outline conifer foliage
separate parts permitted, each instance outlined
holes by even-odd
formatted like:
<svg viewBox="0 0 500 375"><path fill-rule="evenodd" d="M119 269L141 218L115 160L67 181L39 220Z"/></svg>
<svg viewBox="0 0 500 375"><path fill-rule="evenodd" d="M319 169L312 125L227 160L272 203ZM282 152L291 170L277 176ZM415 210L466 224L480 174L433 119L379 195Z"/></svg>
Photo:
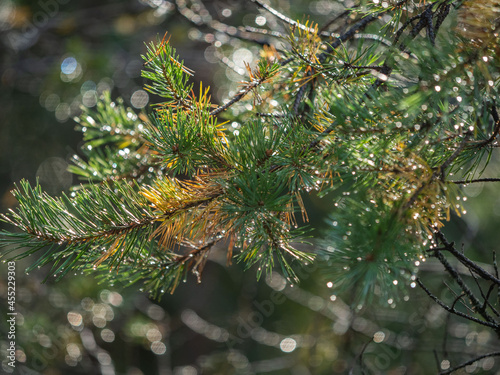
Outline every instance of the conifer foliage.
<svg viewBox="0 0 500 375"><path fill-rule="evenodd" d="M436 234L452 214L462 215L460 185L479 179L489 155L496 146L500 123L497 107L499 84L498 14L490 1L364 1L347 10L321 29L314 21L296 22L259 0L252 1L259 9L284 23L283 32L255 29L226 31L230 36L264 43L258 64L247 66L246 75L233 95L217 106L212 101L209 87L192 85L193 72L181 60L166 36L148 44L142 73L147 91L159 98L148 115L135 113L106 94L94 110L84 110L77 123L85 141L80 156L75 156L71 171L82 177L82 185L59 197L50 197L38 186L22 181L13 193L20 204L1 218L20 230L1 233L2 257L18 250L16 258L38 253L32 267L50 265L58 278L76 269L99 274L112 282L142 282L155 297L171 291L191 272L200 281L205 264L215 244L226 248L228 264L234 259L256 269L257 277L276 268L295 283L294 268L304 262L322 262L334 286L356 290L360 299L407 285L414 272L414 261L425 257L425 250L436 246ZM307 254L296 247L307 231L302 223L309 221L302 197L312 191L332 207L329 228L320 245Z"/></svg>

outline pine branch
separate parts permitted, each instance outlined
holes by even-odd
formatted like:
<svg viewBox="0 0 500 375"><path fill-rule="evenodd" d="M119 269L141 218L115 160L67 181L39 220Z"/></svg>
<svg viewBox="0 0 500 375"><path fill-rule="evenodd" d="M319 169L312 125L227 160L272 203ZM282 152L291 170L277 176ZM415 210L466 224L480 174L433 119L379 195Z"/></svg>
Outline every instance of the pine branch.
<svg viewBox="0 0 500 375"><path fill-rule="evenodd" d="M69 166L69 171L80 176L82 180L96 182L106 182L111 183L115 180L132 180L144 176L149 179L157 173L155 156L150 153L143 133L144 127L142 121L146 120L138 116L129 108L125 107L121 98L116 102L111 101L110 92L105 92L98 103L95 112L85 108L80 117L75 119L77 123L76 129L82 132L84 141L81 152L84 156L74 155L72 159L73 165Z"/></svg>
<svg viewBox="0 0 500 375"><path fill-rule="evenodd" d="M161 97L167 99L163 106L181 107L187 109L191 109L191 96L192 84L188 84L189 77L195 73L189 69L184 67L183 62L179 62L175 50L169 44L165 34L162 40L156 43L152 42L147 47L147 54L142 56L145 68L142 72L142 76L153 83L145 86L148 91Z"/></svg>
<svg viewBox="0 0 500 375"><path fill-rule="evenodd" d="M266 48L256 68L247 67L248 77L235 95L216 107L212 104L208 88L201 86L196 96L190 78L193 72L184 66L165 37L147 46L143 76L148 79L147 90L162 97L149 119L139 117L119 103L114 105L107 96L98 106L96 114L85 112L79 123L87 149L71 169L92 182L71 196L52 198L23 182L16 195L22 205L3 217L25 233L4 233L3 247L28 245L30 254L48 246L38 265L54 262L58 273L90 264L101 270L120 267L120 272L105 276L110 280L127 278L145 281L153 291L173 289L189 270L199 277L212 247L224 238L231 238L226 259L236 258L249 267L255 264L258 276L277 265L290 280L295 278L292 261L311 261L311 255L298 251L293 245L305 232L297 227L296 213L300 211L304 222L308 219L302 195L312 191L331 194L343 205L346 226L331 224L333 254L326 253L337 283L354 289L362 300L382 285L388 299L411 273L411 263L428 242L428 236L447 219L451 210L458 212L456 183L498 180L478 178L480 161L490 153L498 135L498 115L494 106L485 110L484 103L494 103L493 63L475 67L480 52L469 55L463 40L441 26L450 12L450 2L436 2L418 5L403 10L404 0L388 7L373 3L357 8L350 29L339 35L319 29L312 23L301 24L257 0L256 5L292 26L286 52ZM248 31L281 38L280 32L248 28L245 32L214 20L202 2L177 2L178 11L192 23L224 33L231 38L252 39ZM221 113L239 129L233 133L216 120ZM255 93L253 113L243 108L251 92ZM458 181L445 181L463 166L468 166ZM486 275L463 259L457 258L483 279ZM364 235L356 239L348 224ZM425 28L428 40L416 37ZM390 21L384 27L379 21L383 15ZM402 53L411 43L412 55ZM489 40L478 51L491 47ZM484 310L488 305L472 302ZM446 252L456 250L445 244ZM405 276L394 277L403 269ZM496 124L490 130L491 116ZM367 34L359 33L370 26Z"/></svg>
<svg viewBox="0 0 500 375"><path fill-rule="evenodd" d="M439 260L446 270L450 275L456 282L471 302L476 311L478 311L485 320L491 322L496 322L488 313L476 297L469 288L464 282L458 273L449 263L446 259L439 251L435 251L434 256Z"/></svg>
<svg viewBox="0 0 500 375"><path fill-rule="evenodd" d="M110 264L118 263L123 257L131 256L146 243L148 238L152 233L152 224L162 218L149 209L145 200L127 184L114 184L112 188L106 184L101 187L93 186L79 190L72 198L63 194L60 198L52 198L42 191L39 185L32 188L27 182L22 181L20 187L13 192L19 203L19 208L2 216L2 220L14 225L23 231L22 233L2 232L1 244L3 248L11 243L15 245L8 253L23 247L28 247L26 251L16 258L24 257L47 247L45 255L37 260L31 268L54 262L53 270L61 261L62 264L55 273L61 273L61 277L71 270L82 266L82 261L93 263L99 260L111 257ZM104 255L101 249L105 249ZM138 236L139 231L142 235Z"/></svg>
<svg viewBox="0 0 500 375"><path fill-rule="evenodd" d="M300 29L310 33L314 33L318 31L314 28L309 27L293 20L278 11L270 6L264 3L259 0L250 0L253 2L259 7L267 11L279 19L293 27L296 27Z"/></svg>

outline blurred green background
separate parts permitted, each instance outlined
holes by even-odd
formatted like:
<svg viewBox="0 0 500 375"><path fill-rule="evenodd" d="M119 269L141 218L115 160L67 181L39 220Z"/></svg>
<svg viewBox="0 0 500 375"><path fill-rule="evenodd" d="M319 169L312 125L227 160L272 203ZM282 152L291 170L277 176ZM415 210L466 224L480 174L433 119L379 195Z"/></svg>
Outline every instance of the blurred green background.
<svg viewBox="0 0 500 375"><path fill-rule="evenodd" d="M288 286L278 274L271 279L256 281L254 270L244 272L238 264L226 268L224 249L219 249L207 266L200 286L193 279L159 301L151 300L137 288L102 285L89 276L73 275L56 284L52 280L42 283L47 271L43 269L26 275L24 271L31 259L16 264L17 364L15 371L7 365L6 277L0 277L0 303L1 311L0 360L2 373L58 375L63 374L189 375L202 374L342 374L346 373L411 374L435 373L438 365L433 350L454 359L456 364L475 355L498 349L498 340L491 332L455 318L448 320L447 314L412 285L396 300L380 301L373 306L349 306L349 296L334 293L318 268L312 264L299 271L303 280L300 285ZM48 193L57 194L78 182L66 169L71 156L78 152L82 136L73 130L73 117L79 115L81 106L93 107L103 91L109 90L138 112L156 100L142 89L144 83L140 76L145 43L168 31L172 43L187 66L196 71L195 78L213 87L212 96L216 103L237 87L240 77L234 72L244 68L241 61L251 62L261 47L228 36L206 25L250 26L286 30L275 18L258 10L250 1L224 0L196 2L152 0L94 1L41 0L37 1L1 0L0 9L0 211L4 212L17 203L9 192L19 180L39 181ZM498 244L497 225L500 214L500 200L494 186L477 185L466 188L469 214L464 218L455 218L447 228L454 240L473 250L476 259L491 263L491 251ZM352 3L348 1L300 1L276 0L272 4L296 20L307 14L321 25ZM422 268L427 282L444 301L455 298L442 284L443 274L440 266L429 261ZM499 359L489 358L467 367L467 373L496 373ZM321 223L324 215L313 196L309 201L310 215L315 223ZM498 177L497 163L493 163L487 174ZM221 51L226 53L230 67L221 63ZM185 9L196 9L203 19L189 13ZM6 265L2 263L0 275L6 275Z"/></svg>

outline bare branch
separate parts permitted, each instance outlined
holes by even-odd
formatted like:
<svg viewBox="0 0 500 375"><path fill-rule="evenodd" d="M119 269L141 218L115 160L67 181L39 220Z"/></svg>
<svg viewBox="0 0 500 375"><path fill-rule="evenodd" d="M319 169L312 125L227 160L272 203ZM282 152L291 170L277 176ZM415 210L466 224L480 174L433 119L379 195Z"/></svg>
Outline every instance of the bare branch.
<svg viewBox="0 0 500 375"><path fill-rule="evenodd" d="M491 353L479 356L473 359L463 363L460 365L440 372L439 375L443 375L450 374L456 371L472 364L482 359L490 357L499 356L500 356L500 352L493 352Z"/></svg>
<svg viewBox="0 0 500 375"><path fill-rule="evenodd" d="M416 280L418 284L430 298L444 309L449 312L465 319L479 324L485 326L498 330L500 326L499 324L492 323L483 321L474 317L461 312L450 307L443 302L431 292L425 286L421 281L419 277Z"/></svg>
<svg viewBox="0 0 500 375"><path fill-rule="evenodd" d="M500 279L494 276L472 261L463 254L456 250L453 243L449 243L441 232L437 230L436 234L438 238L443 244L445 246L445 250L449 252L454 256L463 264L468 267L475 272L484 279L489 280L493 282L498 285L500 285Z"/></svg>

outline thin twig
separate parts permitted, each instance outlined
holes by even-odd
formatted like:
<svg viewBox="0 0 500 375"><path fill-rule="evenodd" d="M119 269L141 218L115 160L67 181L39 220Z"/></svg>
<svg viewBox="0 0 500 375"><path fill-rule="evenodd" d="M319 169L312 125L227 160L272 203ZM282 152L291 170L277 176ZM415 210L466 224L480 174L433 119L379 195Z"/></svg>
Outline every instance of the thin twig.
<svg viewBox="0 0 500 375"><path fill-rule="evenodd" d="M414 39L421 30L425 27L426 27L430 19L430 22L432 22L432 10L433 2L426 7L426 9L416 18L420 19L418 23L413 27L409 34L409 38L410 38L408 42ZM406 49L407 44L403 43L401 43L399 47L400 51L405 51ZM430 17L429 16L430 13Z"/></svg>
<svg viewBox="0 0 500 375"><path fill-rule="evenodd" d="M488 182L500 182L500 178L480 178L482 179L463 180L458 180L448 181L448 182L456 184L467 184L471 183Z"/></svg>
<svg viewBox="0 0 500 375"><path fill-rule="evenodd" d="M493 254L493 264L495 272L496 277L499 278L499 273L497 264L496 255L496 251L494 251Z"/></svg>
<svg viewBox="0 0 500 375"><path fill-rule="evenodd" d="M436 364L439 372L440 369L440 363L437 352L434 348L433 352L435 361L436 361Z"/></svg>
<svg viewBox="0 0 500 375"><path fill-rule="evenodd" d="M363 365L363 359L362 361L363 355L367 347L373 340L373 339L368 340L363 346L361 350L356 356L355 360L354 358L353 364L349 372L349 375L353 375L354 374L354 370L355 364L359 359L362 374L364 374Z"/></svg>
<svg viewBox="0 0 500 375"><path fill-rule="evenodd" d="M238 92L232 99L225 104L221 106L218 107L210 112L210 116L215 116L222 112L226 110L231 106L239 101L252 90L261 84L264 80L265 79L258 79L260 80L255 80L251 82L245 87Z"/></svg>
<svg viewBox="0 0 500 375"><path fill-rule="evenodd" d="M463 264L475 272L484 279L489 280L493 282L498 285L500 285L500 279L496 277L472 261L463 254L456 250L453 243L449 243L441 232L437 230L436 235L443 244L445 246L445 250L449 252Z"/></svg>
<svg viewBox="0 0 500 375"><path fill-rule="evenodd" d="M301 24L291 19L270 6L264 3L263 3L259 0L250 0L260 7L264 9L270 13L284 22L292 26L297 27L301 29L310 33L314 33L317 31L313 28L311 28Z"/></svg>
<svg viewBox="0 0 500 375"><path fill-rule="evenodd" d="M494 122L494 129L490 138L481 142L477 145L475 146L480 148L485 146L491 143L495 140L498 135L500 131L500 118L496 108L495 103L493 103L491 111L491 114L493 118Z"/></svg>
<svg viewBox="0 0 500 375"><path fill-rule="evenodd" d="M454 309L456 303L461 302L462 306L469 311L471 312L469 313L474 313L474 310L465 303L466 302L461 301L462 297L466 295L465 294L463 291L459 294L453 290L449 284L445 281L443 281L443 283L449 291L455 295L457 299L459 297L460 297L455 304L455 300L451 307Z"/></svg>
<svg viewBox="0 0 500 375"><path fill-rule="evenodd" d="M447 314L445 326L444 331L445 333L443 337L442 349L444 358L448 358L447 343L448 334L447 336L446 332L448 332L448 328L452 315L453 314ZM462 292L461 294L457 296L451 306L452 309L455 309L455 305L457 304L459 300L461 300L464 295Z"/></svg>
<svg viewBox="0 0 500 375"><path fill-rule="evenodd" d="M485 310L488 306L494 314L498 317L500 317L500 314L498 310L490 303L489 299L491 295L491 294L495 288L495 284L490 284L488 291L485 295L477 279L477 276L473 274L471 270L469 268L469 271L471 275L475 281L478 288L484 301L482 308Z"/></svg>
<svg viewBox="0 0 500 375"><path fill-rule="evenodd" d="M338 20L349 15L352 11L352 9L358 7L359 7L359 5L355 5L354 7L350 9L347 9L335 17L333 18L325 24L319 29L319 34L326 32L330 25L331 25L337 21Z"/></svg>
<svg viewBox="0 0 500 375"><path fill-rule="evenodd" d="M491 309L497 317L500 317L500 313L489 301L491 294L494 290L495 289L495 285L493 284L491 284L485 297L485 304L487 304Z"/></svg>
<svg viewBox="0 0 500 375"><path fill-rule="evenodd" d="M468 287L455 269L451 265L443 255L441 252L437 251L433 254L441 263L446 270L455 281L460 287L467 296L475 308L480 314L484 319L490 322L496 322L486 311L481 304L477 298Z"/></svg>
<svg viewBox="0 0 500 375"><path fill-rule="evenodd" d="M257 28L250 26L245 26L243 30L246 32L254 33L258 34L267 35L283 39L287 39L287 36L283 34L278 31L265 29L261 28Z"/></svg>
<svg viewBox="0 0 500 375"><path fill-rule="evenodd" d="M441 178L442 181L444 181L444 172L460 154L466 145L469 138L471 134L470 132L467 132L464 136L463 140L459 146L448 159L446 159L444 163L439 167L439 174Z"/></svg>
<svg viewBox="0 0 500 375"><path fill-rule="evenodd" d="M406 28L415 20L421 17L420 13L419 15L414 16L407 20L398 30L395 35L394 40L394 44L396 44Z"/></svg>
<svg viewBox="0 0 500 375"><path fill-rule="evenodd" d="M439 375L443 375L450 374L456 371L472 364L482 359L490 357L499 356L500 356L500 352L493 352L491 353L479 356L473 359L463 363L460 365L440 372Z"/></svg>
<svg viewBox="0 0 500 375"><path fill-rule="evenodd" d="M309 87L309 82L305 84L304 84L300 87L296 97L293 104L292 111L293 115L298 115L299 107L305 94ZM308 76L312 76L312 72L308 72Z"/></svg>
<svg viewBox="0 0 500 375"><path fill-rule="evenodd" d="M339 36L335 36L336 40L328 45L326 50L318 56L318 61L323 62L330 53L338 47L344 42L354 37L355 34L362 30L366 27L372 22L379 18L375 15L371 15L362 19L356 23L348 30L343 34Z"/></svg>
<svg viewBox="0 0 500 375"><path fill-rule="evenodd" d="M319 63L324 62L328 55L336 48L340 46L343 42L353 38L356 33L361 30L365 28L370 23L378 18L372 15L364 18L351 27L348 31L341 35L337 37L335 41L328 45L327 50L317 56ZM298 115L298 108L308 88L304 86L310 86L310 82L302 87L298 92L294 102L293 109L294 113ZM308 77L313 74L309 71L307 74Z"/></svg>
<svg viewBox="0 0 500 375"><path fill-rule="evenodd" d="M285 113L265 113L257 112L256 115L260 117L264 117L279 118L284 118L289 117L292 115Z"/></svg>
<svg viewBox="0 0 500 375"><path fill-rule="evenodd" d="M496 251L493 251L493 266L495 271L495 275L498 279L499 278L499 274L497 262L496 255ZM497 302L500 302L500 288L498 288L497 291Z"/></svg>
<svg viewBox="0 0 500 375"><path fill-rule="evenodd" d="M434 27L432 21L433 21L433 17L432 8L429 8L422 14L424 17L426 21L427 25L427 34L429 38L430 42L432 46L435 46L435 36L436 36Z"/></svg>
<svg viewBox="0 0 500 375"><path fill-rule="evenodd" d="M439 8L438 13L436 17L436 22L434 26L435 33L437 33L444 20L447 16L449 13L449 9L450 11L451 4L447 3L449 4L441 4Z"/></svg>
<svg viewBox="0 0 500 375"><path fill-rule="evenodd" d="M174 260L180 264L184 263L197 255L207 251L211 249L217 242L221 241L221 238L214 238L204 244L198 247L194 247L193 250L188 253L184 255L178 255L178 258ZM189 244L190 247L193 247L193 244Z"/></svg>
<svg viewBox="0 0 500 375"><path fill-rule="evenodd" d="M379 42L389 47L393 47L393 43L387 39L384 38L376 34L356 33L357 34L353 35L353 39L371 39Z"/></svg>
<svg viewBox="0 0 500 375"><path fill-rule="evenodd" d="M500 326L497 324L492 323L483 321L479 319L456 310L451 308L443 302L431 292L425 286L421 281L419 277L416 280L418 284L430 298L444 309L449 312L456 315L471 321L479 324L485 326L498 330Z"/></svg>

